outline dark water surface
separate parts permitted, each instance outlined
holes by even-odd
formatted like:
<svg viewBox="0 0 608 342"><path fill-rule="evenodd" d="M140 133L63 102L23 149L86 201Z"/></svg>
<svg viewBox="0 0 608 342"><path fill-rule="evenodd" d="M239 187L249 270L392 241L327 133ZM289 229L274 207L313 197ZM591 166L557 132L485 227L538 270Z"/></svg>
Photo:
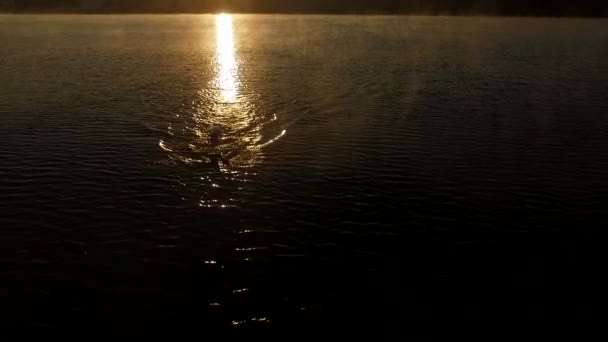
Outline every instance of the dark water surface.
<svg viewBox="0 0 608 342"><path fill-rule="evenodd" d="M600 242L593 238L607 220L608 171L608 20L481 18L279 16L0 16L0 285L2 324L48 328L101 327L109 331L213 327L399 326L420 320L491 320L582 319L594 316L594 293L598 288Z"/></svg>

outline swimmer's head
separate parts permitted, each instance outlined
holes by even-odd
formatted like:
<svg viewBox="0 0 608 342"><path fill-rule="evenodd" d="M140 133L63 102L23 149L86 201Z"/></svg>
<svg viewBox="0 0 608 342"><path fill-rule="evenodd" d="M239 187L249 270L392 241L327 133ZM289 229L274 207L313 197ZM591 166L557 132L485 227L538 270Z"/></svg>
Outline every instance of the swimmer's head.
<svg viewBox="0 0 608 342"><path fill-rule="evenodd" d="M220 130L219 129L215 129L210 133L209 140L211 145L218 145L222 137L222 134Z"/></svg>

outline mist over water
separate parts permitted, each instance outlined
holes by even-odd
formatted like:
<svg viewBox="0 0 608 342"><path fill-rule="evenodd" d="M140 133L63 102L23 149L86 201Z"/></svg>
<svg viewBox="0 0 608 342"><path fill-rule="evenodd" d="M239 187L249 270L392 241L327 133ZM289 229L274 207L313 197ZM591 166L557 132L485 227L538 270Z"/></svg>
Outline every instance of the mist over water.
<svg viewBox="0 0 608 342"><path fill-rule="evenodd" d="M0 16L0 271L3 320L23 325L56 328L74 321L82 327L104 326L113 331L201 326L252 328L354 324L390 326L406 320L506 317L525 319L581 318L593 311L594 265L599 249L591 237L606 221L606 185L608 181L608 105L604 98L608 81L608 22L603 20L487 18L271 16L228 15L174 16L24 16ZM581 294L555 302L555 296L567 290Z"/></svg>

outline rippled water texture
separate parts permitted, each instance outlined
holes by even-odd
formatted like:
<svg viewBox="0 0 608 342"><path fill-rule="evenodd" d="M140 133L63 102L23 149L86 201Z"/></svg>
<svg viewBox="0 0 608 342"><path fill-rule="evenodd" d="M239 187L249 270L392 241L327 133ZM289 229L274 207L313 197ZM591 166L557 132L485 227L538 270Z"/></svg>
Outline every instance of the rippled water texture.
<svg viewBox="0 0 608 342"><path fill-rule="evenodd" d="M605 224L608 177L608 24L607 20L410 17L260 16L0 16L0 285L2 324L56 328L74 327L140 331L207 326L237 328L344 326L402 327L405 322L432 319L575 319L593 316L600 246L594 234Z"/></svg>

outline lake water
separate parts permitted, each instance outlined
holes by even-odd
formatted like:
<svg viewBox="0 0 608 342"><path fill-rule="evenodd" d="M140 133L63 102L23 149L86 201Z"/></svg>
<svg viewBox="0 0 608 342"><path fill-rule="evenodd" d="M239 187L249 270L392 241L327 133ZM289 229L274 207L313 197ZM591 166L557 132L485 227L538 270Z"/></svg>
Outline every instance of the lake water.
<svg viewBox="0 0 608 342"><path fill-rule="evenodd" d="M97 328L112 331L195 329L204 326L233 328L330 327L401 327L408 322L451 319L495 320L582 319L593 316L600 244L594 236L608 220L608 20L414 17L313 16L14 16L0 16L0 289L3 325L49 328Z"/></svg>

